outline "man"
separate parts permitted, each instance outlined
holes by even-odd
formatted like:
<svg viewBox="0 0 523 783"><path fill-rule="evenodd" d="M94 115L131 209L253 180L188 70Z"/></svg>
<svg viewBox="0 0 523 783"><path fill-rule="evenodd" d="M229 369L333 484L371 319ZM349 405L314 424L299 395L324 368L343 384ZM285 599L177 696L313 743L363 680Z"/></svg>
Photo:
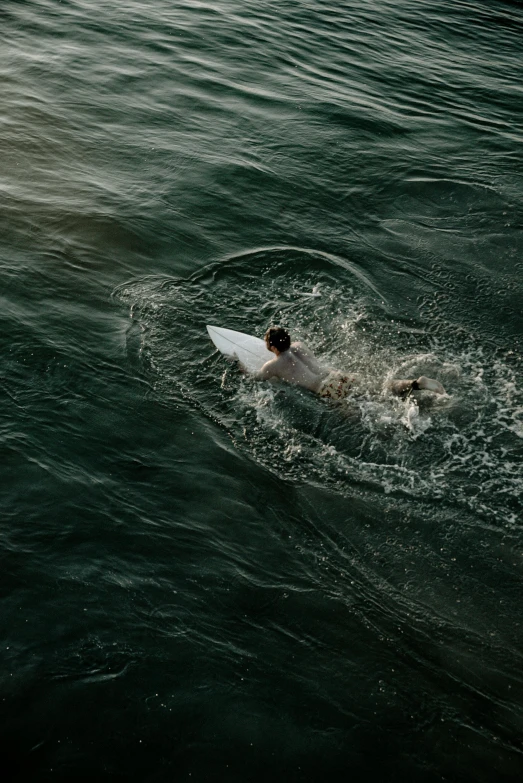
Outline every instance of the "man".
<svg viewBox="0 0 523 783"><path fill-rule="evenodd" d="M299 342L291 343L290 336L286 330L280 327L270 327L265 334L265 342L268 349L276 356L269 360L254 377L259 380L280 379L307 389L324 397L339 400L347 396L356 380L356 377L326 368L321 365L312 352ZM421 376L416 380L392 380L387 387L394 394L405 395L418 390L428 390L441 394L445 393L443 386L438 381Z"/></svg>

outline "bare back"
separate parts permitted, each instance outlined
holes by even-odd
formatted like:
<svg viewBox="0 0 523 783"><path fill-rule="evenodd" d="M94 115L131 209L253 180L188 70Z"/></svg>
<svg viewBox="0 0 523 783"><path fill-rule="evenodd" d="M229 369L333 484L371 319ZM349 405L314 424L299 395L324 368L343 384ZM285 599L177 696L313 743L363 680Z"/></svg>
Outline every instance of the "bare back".
<svg viewBox="0 0 523 783"><path fill-rule="evenodd" d="M292 384L300 386L317 393L321 385L322 379L329 370L320 365L313 353L301 343L293 343L288 350L282 352L267 362L256 376L260 380L267 380L273 378L278 378Z"/></svg>

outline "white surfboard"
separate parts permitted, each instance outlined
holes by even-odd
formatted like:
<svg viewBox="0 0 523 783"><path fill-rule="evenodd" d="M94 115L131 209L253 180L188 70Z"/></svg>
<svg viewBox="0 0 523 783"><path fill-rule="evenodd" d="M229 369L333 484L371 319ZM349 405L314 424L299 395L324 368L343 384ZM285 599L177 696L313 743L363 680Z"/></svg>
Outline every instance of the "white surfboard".
<svg viewBox="0 0 523 783"><path fill-rule="evenodd" d="M253 373L259 371L264 364L269 360L274 358L274 355L267 349L264 341L258 338L236 331L215 326L207 325L207 330L212 341L218 350L224 355L233 358L237 358L248 371Z"/></svg>

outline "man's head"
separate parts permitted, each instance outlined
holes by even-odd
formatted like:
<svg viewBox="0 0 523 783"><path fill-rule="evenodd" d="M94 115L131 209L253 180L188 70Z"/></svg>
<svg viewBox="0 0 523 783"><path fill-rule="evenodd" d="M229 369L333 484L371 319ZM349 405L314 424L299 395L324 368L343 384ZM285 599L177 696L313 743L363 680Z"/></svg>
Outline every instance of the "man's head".
<svg viewBox="0 0 523 783"><path fill-rule="evenodd" d="M268 350L275 349L279 353L283 352L289 349L291 343L291 339L289 333L281 327L275 326L268 329L265 335L265 342Z"/></svg>

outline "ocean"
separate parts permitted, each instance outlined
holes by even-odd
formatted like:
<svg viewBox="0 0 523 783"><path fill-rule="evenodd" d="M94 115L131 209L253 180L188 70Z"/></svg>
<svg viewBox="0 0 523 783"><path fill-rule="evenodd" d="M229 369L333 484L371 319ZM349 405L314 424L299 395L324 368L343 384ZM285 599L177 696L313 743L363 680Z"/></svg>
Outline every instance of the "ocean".
<svg viewBox="0 0 523 783"><path fill-rule="evenodd" d="M5 781L303 781L513 783L523 776L523 305L523 5L507 0L370 0L192 1L4 0L1 17L0 228L2 525L0 530L1 746ZM329 365L360 375L364 390L338 405L291 385L256 382L216 352L205 331L208 323L262 336L270 324L281 324ZM448 394L394 399L385 389L388 379L438 377Z"/></svg>

